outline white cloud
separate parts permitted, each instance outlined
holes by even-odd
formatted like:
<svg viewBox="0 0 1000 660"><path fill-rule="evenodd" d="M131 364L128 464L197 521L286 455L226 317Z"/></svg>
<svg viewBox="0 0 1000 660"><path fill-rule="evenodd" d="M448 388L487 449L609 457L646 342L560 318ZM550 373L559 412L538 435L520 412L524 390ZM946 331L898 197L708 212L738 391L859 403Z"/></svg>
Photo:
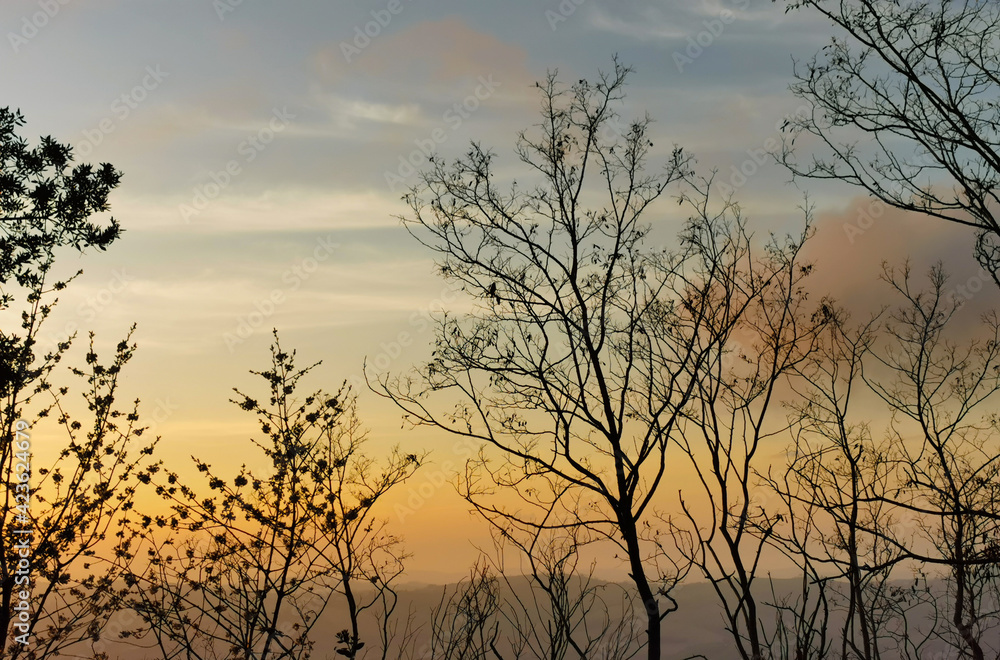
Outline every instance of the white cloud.
<svg viewBox="0 0 1000 660"><path fill-rule="evenodd" d="M124 195L114 200L114 214L120 218L127 218L128 231L136 231L245 232L272 231L277 227L286 230L316 229L325 230L395 226L400 222L395 216L407 210L395 196L373 192L322 192L296 189L266 190L251 196L242 196L236 191L224 191L186 222L180 210L182 204L192 206L193 189L186 197L141 198Z"/></svg>
<svg viewBox="0 0 1000 660"><path fill-rule="evenodd" d="M592 27L598 30L641 41L673 39L681 38L688 34L687 30L666 18L659 12L652 9L642 11L641 20L632 21L621 17L611 15L601 10L591 11L590 22Z"/></svg>
<svg viewBox="0 0 1000 660"><path fill-rule="evenodd" d="M384 123L406 125L415 125L420 123L422 115L420 105L415 103L399 104L393 104L375 103L358 100L348 100L337 97L329 97L328 104L333 120L339 125L352 128L356 127L360 121L365 122Z"/></svg>

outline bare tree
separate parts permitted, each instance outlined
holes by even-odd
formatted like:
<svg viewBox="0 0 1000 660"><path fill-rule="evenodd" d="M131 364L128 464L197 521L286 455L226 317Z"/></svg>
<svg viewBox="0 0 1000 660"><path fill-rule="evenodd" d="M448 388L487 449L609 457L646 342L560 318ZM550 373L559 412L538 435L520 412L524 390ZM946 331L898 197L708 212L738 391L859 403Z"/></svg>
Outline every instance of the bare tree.
<svg viewBox="0 0 1000 660"><path fill-rule="evenodd" d="M957 304L946 299L946 278L940 267L932 269L927 289L914 288L908 267L898 272L886 269L885 278L903 301L887 318L850 327L838 311L815 358L804 366L796 411L796 438L787 473L771 483L787 505L790 521L774 535L793 559L828 566L828 590L843 602L839 649L841 657L875 658L892 657L920 658L933 642L944 640L963 657L982 658L995 654L997 641L988 634L997 627L997 516L998 443L994 417L984 409L1000 387L1000 347L996 315L984 316L981 336L962 344L948 337ZM856 401L866 393L885 404L893 415L885 436L878 440ZM946 589L942 594L924 576L936 577L942 570ZM903 569L911 571L912 585L899 584Z"/></svg>
<svg viewBox="0 0 1000 660"><path fill-rule="evenodd" d="M858 389L863 389L862 368L879 333L876 319L856 329L846 327L842 312L831 312L831 323L824 331L815 354L798 368L802 378L793 383L798 397L792 401L794 442L786 471L779 482L772 482L787 507L788 524L779 526L775 538L797 562L807 566L825 565L824 593L842 619L835 645L840 657L881 658L902 640L893 635L900 610L888 595L894 591L890 579L893 568L905 558L898 545L905 543L903 534L894 530L899 522L887 500L899 483L899 464L887 443L874 441L867 421L857 419Z"/></svg>
<svg viewBox="0 0 1000 660"><path fill-rule="evenodd" d="M502 529L494 530L494 570L502 577L507 589L508 599L504 610L507 623L506 633L516 657L556 660L599 657L608 660L623 660L637 656L644 648L641 640L643 627L636 624L645 616L633 607L634 594L621 585L596 581L594 576L595 564L586 569L580 565L580 552L594 540L586 528L574 527L564 530L534 530L533 534L521 540ZM514 550L517 566L509 566L509 550ZM512 579L511 575L524 576Z"/></svg>
<svg viewBox="0 0 1000 660"><path fill-rule="evenodd" d="M460 582L450 594L446 587L442 592L441 601L431 614L430 635L426 654L418 654L415 658L430 658L434 660L463 660L467 658L491 658L503 660L503 656L498 648L503 624L502 603L499 580L487 562L480 561L474 566L468 579Z"/></svg>
<svg viewBox="0 0 1000 660"><path fill-rule="evenodd" d="M804 66L796 68L793 92L813 105L811 114L789 121L790 138L780 156L794 174L811 178L844 180L863 189L893 207L922 213L979 230L976 257L1000 285L1000 222L997 215L1000 187L1000 108L995 101L1000 91L1000 4L986 0L788 0L787 9L807 8L829 20L837 31L835 38ZM790 148L796 136L814 135L822 150L802 163Z"/></svg>
<svg viewBox="0 0 1000 660"><path fill-rule="evenodd" d="M959 304L946 298L946 274L938 267L931 270L927 289L913 289L908 268L899 273L889 271L885 277L905 301L888 324L889 341L878 357L893 378L869 380L872 388L896 414L890 436L903 464L905 491L893 503L918 514L924 522L921 532L927 549L908 548L909 554L927 563L947 566L951 584L949 617L959 650L977 659L1000 652L1000 645L990 649L985 640L986 633L1000 624L998 604L987 599L997 578L1000 513L1000 439L990 405L1000 389L1000 321L995 312L984 316L975 339L959 344L948 335ZM914 433L920 441L916 443L905 441Z"/></svg>
<svg viewBox="0 0 1000 660"><path fill-rule="evenodd" d="M433 157L420 187L407 196L413 215L402 220L414 236L437 255L441 276L460 286L479 303L470 315L441 317L432 360L410 377L380 377L377 390L397 403L412 424L434 427L484 444L460 483L462 494L492 523L523 542L540 530L586 529L618 545L645 614L648 658L660 658L660 621L677 606L668 594L686 568L674 564L651 522L657 494L668 470L668 448L713 354L720 352L713 309L727 304L719 281L752 257L744 228L730 217L705 213L702 201L694 202L676 251L648 248L650 228L642 218L671 183L692 179L687 157L676 148L662 173L650 174L646 165L652 148L647 117L619 134L611 130L629 70L615 63L615 72L565 87L552 74L542 85L542 121L534 132L521 133L517 150L531 183L503 188L494 169L495 155L476 144L452 166ZM443 412L436 402L459 402L451 412Z"/></svg>
<svg viewBox="0 0 1000 660"><path fill-rule="evenodd" d="M740 657L746 660L765 658L767 630L756 584L775 515L754 502L759 468L769 463L779 440L788 430L788 424L780 409L781 389L786 380L813 351L818 333L827 319L823 313L815 313L802 284L813 268L799 256L809 234L808 224L802 235L781 241L773 238L760 257L754 256L739 208L729 201L719 213L732 213L741 233L734 237L742 258L719 269L707 317L710 330L704 337L716 348L695 387L695 394L678 429L677 442L694 472L696 486L680 493L681 516L666 518L676 548L714 588ZM717 240L716 236L706 235L695 240ZM709 199L707 188L697 199Z"/></svg>
<svg viewBox="0 0 1000 660"><path fill-rule="evenodd" d="M526 547L498 533L493 551L482 555L467 580L460 583L453 590L446 588L432 618L427 654L414 656L439 660L466 658L535 658L539 660L565 660L569 658L600 658L604 660L626 660L636 656L644 649L641 639L645 614L634 610L631 593L621 585L594 580L593 564L588 572L579 568L580 530L574 528L569 536L541 533ZM512 549L518 566L507 563Z"/></svg>
<svg viewBox="0 0 1000 660"><path fill-rule="evenodd" d="M770 579L771 595L763 604L774 614L772 630L762 629L761 636L768 657L783 660L803 660L827 658L830 650L829 628L830 608L826 589L827 581L820 571L816 563L812 562L807 554L803 554L800 563L802 571L797 592L778 595L774 585L774 581Z"/></svg>
<svg viewBox="0 0 1000 660"><path fill-rule="evenodd" d="M146 629L134 632L168 658L308 658L314 649L313 629L335 594L344 599L349 621L338 637L340 654L354 659L369 654L359 632L359 616L371 607L381 611L381 647L374 655L389 657L387 620L395 606L394 579L400 574L403 555L399 541L375 515L375 507L385 494L412 475L421 457L393 449L383 465L362 453L366 437L357 418L355 399L344 386L334 396L318 391L300 400L294 397L302 379L317 365L297 370L293 353L283 351L275 336L270 369L254 373L268 383L267 404L239 391L235 404L257 415L265 441L252 441L270 461L272 472L264 476L244 465L230 482L219 478L205 462L194 458L198 471L207 475L210 497L185 484L179 474L169 471L158 489L172 507L169 515L147 516L150 568L134 578L142 587L132 605L144 619Z"/></svg>

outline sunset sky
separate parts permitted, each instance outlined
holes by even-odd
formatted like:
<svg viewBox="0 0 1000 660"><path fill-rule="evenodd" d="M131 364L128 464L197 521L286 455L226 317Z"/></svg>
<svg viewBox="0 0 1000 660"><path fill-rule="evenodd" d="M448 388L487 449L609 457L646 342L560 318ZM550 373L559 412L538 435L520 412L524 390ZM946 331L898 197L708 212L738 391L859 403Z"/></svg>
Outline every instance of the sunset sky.
<svg viewBox="0 0 1000 660"><path fill-rule="evenodd" d="M975 301L965 313L997 303L995 289L983 286L970 257L972 234L931 220L884 211L844 184L789 183L788 171L759 156L781 138L776 126L803 103L789 92L794 60L806 60L829 39L830 29L810 14L784 14L784 3L767 0L509 0L489 2L410 0L339 1L293 0L5 0L0 4L3 104L20 109L28 122L20 133L34 143L43 134L74 145L81 161L110 162L125 174L110 203L126 234L105 253L65 254L60 268L86 271L64 294L43 338L53 342L75 329L96 331L101 346L114 345L135 321L138 350L126 383L163 439L161 458L181 462L195 452L226 473L249 459L246 438L257 430L251 418L228 402L232 387L257 388L247 370L266 367L272 326L305 362L324 361L312 385L334 391L341 380L360 378L365 357L382 372L403 373L428 353L433 334L426 319L433 309L461 310L462 301L433 274L429 255L405 232L396 216L408 212L399 196L417 180L406 160L430 144L446 158L461 153L472 139L495 149L502 174L516 177L514 138L538 118L539 98L532 84L554 68L566 82L611 69L613 56L634 67L624 117L653 117L654 160L665 161L675 143L693 153L703 174L716 167L723 182L730 182L756 233L798 231L805 192L816 207L816 287L862 308L877 308L885 288L876 281L883 258L898 264L909 255L920 270L942 258ZM453 439L403 429L398 411L362 388L359 406L376 452L395 443L432 450L429 463L399 495L404 500L423 486L428 501L403 521L384 511L413 554L412 579L451 579L465 574L483 530L439 476L458 463ZM648 216L669 237L680 222L677 205L666 198ZM4 311L0 323L11 328L17 320Z"/></svg>

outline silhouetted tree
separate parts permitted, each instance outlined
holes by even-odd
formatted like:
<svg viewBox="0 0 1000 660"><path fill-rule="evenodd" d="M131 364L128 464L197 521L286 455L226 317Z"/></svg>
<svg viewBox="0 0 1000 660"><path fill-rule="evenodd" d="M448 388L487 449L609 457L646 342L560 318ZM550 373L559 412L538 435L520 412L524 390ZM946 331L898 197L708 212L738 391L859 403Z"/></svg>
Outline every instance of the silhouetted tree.
<svg viewBox="0 0 1000 660"><path fill-rule="evenodd" d="M103 227L90 220L93 214L108 210L108 195L120 182L121 174L107 162L95 168L87 163L72 167L72 148L45 136L38 147L29 148L26 141L14 132L25 123L22 114L0 107L0 243L0 288L12 281L32 292L39 289L51 265L55 250L60 247L72 247L80 251L93 247L103 250L120 236L121 228L113 218ZM0 306L12 302L9 293L1 289Z"/></svg>
<svg viewBox="0 0 1000 660"><path fill-rule="evenodd" d="M907 555L929 564L947 567L950 588L946 608L957 650L977 660L1000 652L997 640L986 642L988 632L1000 625L1000 604L994 600L1000 566L1000 438L994 408L1000 386L1000 319L994 311L983 316L973 339L957 342L954 337L954 316L961 303L947 299L947 275L938 267L931 270L927 289L914 289L908 268L899 273L887 272L886 278L904 302L887 322L887 342L876 358L891 374L885 378L868 378L873 390L896 415L889 435L903 469L903 491L891 501L898 507L916 513L926 522L918 527L920 544L906 543Z"/></svg>
<svg viewBox="0 0 1000 660"><path fill-rule="evenodd" d="M499 580L487 563L481 561L474 566L468 579L460 581L451 594L445 589L438 605L431 614L430 639L427 645L427 653L419 653L415 658L429 658L435 660L459 660L467 658L491 658L503 660L503 656L497 647L501 638L501 628L504 624Z"/></svg>
<svg viewBox="0 0 1000 660"><path fill-rule="evenodd" d="M375 516L375 506L386 493L412 475L422 457L392 449L383 465L362 453L366 438L357 417L355 399L345 385L333 396L319 391L298 400L295 395L301 381L316 365L297 370L293 354L282 350L275 335L271 368L255 373L269 384L265 403L238 390L234 404L257 415L264 441L252 440L270 462L271 472L265 475L244 465L232 480L222 480L203 460L193 457L198 471L206 476L209 493L188 485L181 475L168 471L157 488L173 509L167 514L147 517L150 568L134 577L141 587L132 603L147 626L133 634L150 642L165 658L224 658L265 659L310 657L315 641L310 634L332 598L338 595L347 603L348 625L338 636L338 654L355 659L366 645L359 636L359 615L370 608L379 608L383 645L375 654L388 658L387 620L396 604L392 583L400 573L403 556L399 542Z"/></svg>
<svg viewBox="0 0 1000 660"><path fill-rule="evenodd" d="M137 446L145 428L139 425L138 401L124 411L115 406L121 372L136 348L126 340L119 343L112 363L102 365L91 343L84 370L72 370L87 383L82 394L89 412L81 423L67 404L69 387L54 388L44 379L37 388L51 397L51 403L38 411L36 421L52 415L65 432L66 444L50 467L33 469L31 504L25 508L28 520L18 522L13 528L31 528L29 584L18 587L13 577L16 563L4 563L11 577L4 585L4 612L10 611L12 592L30 591L29 643L25 645L8 640L2 658L33 660L68 653L86 654L85 648L101 639L110 613L122 606L130 590L124 578L133 568L136 533L129 524L138 485L147 477L155 441ZM4 531L5 546L14 549L25 537L6 527ZM12 506L8 511L11 521L20 509Z"/></svg>
<svg viewBox="0 0 1000 660"><path fill-rule="evenodd" d="M25 446L14 431L26 422L29 436L66 437L54 463L43 467L28 440L30 502L25 506L24 492L4 476L0 523L0 629L4 632L0 652L4 658L41 658L80 650L86 643L99 640L108 620L104 613L119 605L126 589L121 580L132 560L132 540L126 524L136 493L136 479L145 473L154 442L134 447L144 428L139 424L138 402L123 411L116 405L118 378L134 349L127 338L119 343L110 365L101 362L91 341L84 368L71 370L86 381L83 396L88 411L82 415L69 402L69 387L56 379L57 365L67 355L72 337L45 352L39 349L39 333L57 301L53 296L72 280L49 281L59 248L104 249L118 237L121 229L112 218L104 227L90 220L93 214L107 210L109 193L117 186L121 176L110 164L72 166L72 150L47 136L33 149L15 132L25 123L18 112L0 108L0 313L19 316L0 331L0 472L14 476L14 458L25 455ZM29 645L17 643L11 634L13 596L30 592ZM16 571L21 558L30 561L29 583L22 583ZM17 544L27 539L30 553L25 558ZM54 429L42 423L54 414ZM23 299L23 308L15 309L17 299ZM30 527L31 536L17 533Z"/></svg>
<svg viewBox="0 0 1000 660"><path fill-rule="evenodd" d="M794 560L828 566L828 593L839 597L843 619L838 648L841 657L880 658L890 653L907 658L921 658L931 643L945 639L961 657L980 658L995 656L997 640L988 634L998 623L996 539L1000 508L996 483L1000 480L1000 438L989 405L1000 387L1000 323L992 312L982 319L981 333L963 343L950 337L958 302L946 300L946 278L940 267L932 269L927 289L914 288L908 266L900 272L886 270L885 278L903 301L886 319L850 326L840 311L829 326L817 355L804 366L796 411L796 434L787 474L771 482L787 506L789 521L777 529L774 537ZM866 393L885 405L893 415L883 440L873 434L870 420L856 409ZM900 585L900 570L910 569L913 585ZM941 592L923 576L946 579Z"/></svg>
<svg viewBox="0 0 1000 660"><path fill-rule="evenodd" d="M396 401L412 424L434 427L485 445L461 480L460 491L493 525L522 542L542 530L585 528L619 546L646 620L648 658L660 658L660 621L677 606L668 594L685 569L674 564L651 521L657 492L668 473L668 449L719 344L716 309L727 304L720 279L754 259L741 225L730 217L713 215L693 185L689 217L676 250L650 248L645 214L671 183L691 179L688 158L676 148L662 172L649 173L649 118L636 121L622 134L613 130L629 69L616 63L614 73L564 87L553 74L541 85L542 121L534 132L521 134L516 150L530 183L502 188L494 167L495 155L476 144L452 166L434 156L420 186L406 197L413 213L404 224L421 243L437 254L439 273L479 301L472 313L440 318L432 360L409 377L381 377L376 390ZM452 413L439 407L458 400Z"/></svg>
<svg viewBox="0 0 1000 660"><path fill-rule="evenodd" d="M634 609L634 593L621 585L597 582L594 578L594 564L586 569L580 565L580 552L593 541L593 536L587 528L573 527L565 530L534 530L534 534L519 540L498 530L494 531L494 569L504 582L508 596L503 608L506 624L504 631L512 657L545 660L600 657L609 660L623 660L637 656L643 650L642 635L644 626L638 624L646 615ZM522 576L526 583L522 588L518 583ZM513 563L508 555L515 550Z"/></svg>
<svg viewBox="0 0 1000 660"><path fill-rule="evenodd" d="M586 573L579 568L580 532L577 528L570 536L537 538L526 548L517 548L516 560L530 562L529 566L510 567L505 560L511 539L498 537L493 553L481 557L467 578L451 589L446 587L431 617L430 640L407 658L435 660L453 660L461 658L534 658L538 660L565 660L569 658L601 658L607 660L625 660L637 656L643 649L641 639L645 614L636 612L631 608L632 597L622 585L594 581L592 569Z"/></svg>
<svg viewBox="0 0 1000 660"><path fill-rule="evenodd" d="M817 350L796 369L801 377L791 382L797 396L791 400L794 439L785 473L772 482L786 506L783 512L787 522L776 526L773 539L797 562L814 573L817 565L827 567L821 578L817 575L827 603L838 615L838 629L828 631L839 658L880 658L910 642L915 649L922 643L915 627L907 631L907 639L898 636L911 605L892 585L893 569L905 558L897 544L906 534L898 529L899 515L886 500L899 483L899 464L887 442L873 440L870 423L856 412L865 387L861 373L880 334L877 318L857 328L847 326L843 311L830 309L830 321L819 339Z"/></svg>
<svg viewBox="0 0 1000 660"><path fill-rule="evenodd" d="M821 179L839 179L856 185L895 208L919 212L979 230L976 257L1000 286L1000 219L997 215L1000 186L1000 108L995 101L1000 91L1000 4L987 0L788 0L788 10L806 8L828 19L837 31L833 41L804 66L796 68L793 93L811 103L812 113L789 120L790 138L781 158L795 175ZM804 135L813 135L821 148L807 160L800 162L790 144Z"/></svg>
<svg viewBox="0 0 1000 660"><path fill-rule="evenodd" d="M788 422L781 410L782 388L798 366L811 356L826 318L809 300L802 283L813 267L799 255L809 234L808 226L802 235L781 240L773 238L760 257L754 257L739 208L729 202L719 212L734 215L735 233L723 239L733 241L742 258L729 264L718 259L711 304L705 311L709 331L704 337L717 348L706 362L676 436L678 445L688 459L695 476L695 486L680 493L681 516L667 518L676 547L699 575L712 583L740 657L746 660L766 658L768 628L756 588L775 513L764 508L754 499L758 489L758 472L773 460L775 441L788 431ZM697 240L721 240L716 235L705 235ZM709 198L707 184L699 199Z"/></svg>

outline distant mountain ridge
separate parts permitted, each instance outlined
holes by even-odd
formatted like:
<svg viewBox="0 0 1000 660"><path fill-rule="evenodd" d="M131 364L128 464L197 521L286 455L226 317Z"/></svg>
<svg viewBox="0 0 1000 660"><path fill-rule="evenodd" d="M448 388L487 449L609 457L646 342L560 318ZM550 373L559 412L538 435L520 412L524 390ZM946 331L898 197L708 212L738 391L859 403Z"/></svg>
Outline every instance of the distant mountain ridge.
<svg viewBox="0 0 1000 660"><path fill-rule="evenodd" d="M722 611L712 586L707 582L683 584L671 593L679 608L667 616L663 623L662 647L665 660L680 660L701 656L709 660L735 660L739 658L731 636L726 630ZM454 594L457 584L436 585L413 583L398 588L399 600L396 610L398 627L401 631L408 616L413 616L414 627L422 627L412 636L408 648L418 650L409 656L413 660L431 660L430 654L418 652L428 648L430 616L442 601L442 594ZM312 658L322 660L342 657L335 653L335 634L347 626L346 609L338 597L329 606L314 629L315 648ZM110 659L131 660L159 660L162 656L155 652L108 639L105 649ZM371 618L367 616L362 621L361 638L368 647L360 658L378 658L378 634ZM527 594L529 579L526 575L508 578L513 590L501 579L499 583L499 594L504 599ZM801 589L801 581L794 579L775 579L772 584L777 598L791 597ZM958 656L941 640L927 646L920 658L947 658ZM616 596L631 587L627 584L593 579L591 585L603 587ZM758 600L762 603L771 601L772 580L759 579ZM111 632L129 626L128 613L116 613L112 618ZM1000 631L991 631L988 641L992 650L1000 647ZM616 606L617 598L609 598L607 602L611 616L621 616L622 609ZM913 584L911 580L899 580L893 586L906 587ZM837 644L833 645L829 658L838 658ZM900 655L891 653L883 655L883 660L892 660ZM768 607L761 615L766 622L772 614ZM937 590L943 588L942 582L931 582L931 588ZM836 631L838 619L834 614L830 630ZM914 610L914 620L927 614ZM117 625L114 620L126 621Z"/></svg>

